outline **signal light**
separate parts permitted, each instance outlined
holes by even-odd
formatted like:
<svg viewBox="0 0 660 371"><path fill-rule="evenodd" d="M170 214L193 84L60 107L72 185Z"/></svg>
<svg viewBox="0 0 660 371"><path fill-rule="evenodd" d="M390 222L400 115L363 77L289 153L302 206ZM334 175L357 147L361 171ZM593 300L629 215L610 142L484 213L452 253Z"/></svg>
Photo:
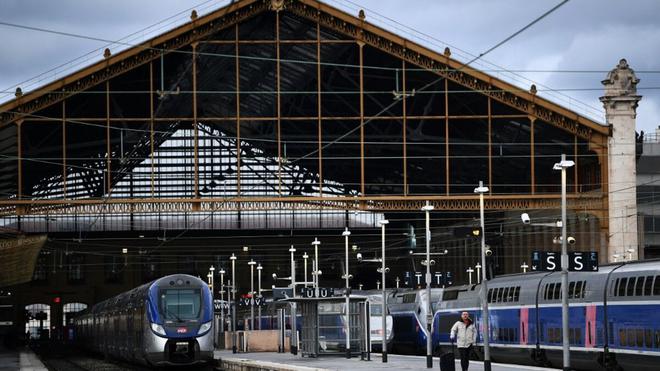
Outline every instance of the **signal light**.
<svg viewBox="0 0 660 371"><path fill-rule="evenodd" d="M53 302L57 304L59 304L61 302L61 298L59 297L54 297Z"/></svg>

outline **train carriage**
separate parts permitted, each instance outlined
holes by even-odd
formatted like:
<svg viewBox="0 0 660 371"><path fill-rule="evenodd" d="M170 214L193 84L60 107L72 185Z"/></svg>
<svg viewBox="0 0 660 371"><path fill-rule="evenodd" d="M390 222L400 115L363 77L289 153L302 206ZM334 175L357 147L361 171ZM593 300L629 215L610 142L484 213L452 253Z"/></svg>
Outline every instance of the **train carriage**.
<svg viewBox="0 0 660 371"><path fill-rule="evenodd" d="M614 264L601 267L599 272L571 272L569 276L568 296L569 304L569 339L571 346L571 365L577 369L590 370L656 370L660 354L660 261L647 261L624 264ZM561 281L560 272L535 272L531 273L502 276L489 281L488 292L491 359L500 362L557 366L562 366L562 344ZM481 285L472 285L445 289L434 316L433 341L435 352L444 352L449 345L449 330L462 311L468 311L473 318L479 331L478 348L483 344L482 320L479 296Z"/></svg>
<svg viewBox="0 0 660 371"><path fill-rule="evenodd" d="M75 325L78 343L85 348L112 357L155 366L209 364L213 358L213 309L211 293L207 284L198 278L192 276L179 274L164 277L121 294L97 304L75 319Z"/></svg>

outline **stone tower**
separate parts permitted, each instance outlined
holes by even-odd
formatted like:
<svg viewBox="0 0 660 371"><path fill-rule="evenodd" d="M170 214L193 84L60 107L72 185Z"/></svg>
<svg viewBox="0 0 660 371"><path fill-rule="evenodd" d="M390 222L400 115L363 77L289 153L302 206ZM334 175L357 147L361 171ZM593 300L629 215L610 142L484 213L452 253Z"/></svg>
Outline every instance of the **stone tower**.
<svg viewBox="0 0 660 371"><path fill-rule="evenodd" d="M637 94L636 86L639 81L625 59L621 59L616 68L609 72L606 79L601 82L605 87L605 94L600 99L604 106L606 114L606 122L611 127L612 135L609 139L608 175L609 183L608 195L609 203L609 242L607 261L620 260L637 260L639 256L637 232L636 177L636 148L635 144L636 114L636 109L642 97Z"/></svg>

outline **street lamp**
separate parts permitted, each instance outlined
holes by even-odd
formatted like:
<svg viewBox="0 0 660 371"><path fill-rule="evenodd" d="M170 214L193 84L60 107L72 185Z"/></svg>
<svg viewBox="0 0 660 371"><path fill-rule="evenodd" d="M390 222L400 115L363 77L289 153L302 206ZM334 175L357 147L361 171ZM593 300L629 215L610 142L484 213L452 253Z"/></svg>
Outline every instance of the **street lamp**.
<svg viewBox="0 0 660 371"><path fill-rule="evenodd" d="M220 332L224 334L225 319L224 316L224 276L225 272L224 268L220 268L219 272L221 277L220 287L221 305L221 321Z"/></svg>
<svg viewBox="0 0 660 371"><path fill-rule="evenodd" d="M384 219L378 222L381 226L382 254L381 253L382 265L381 269L382 281L382 298L383 296L382 306L382 362L387 364L387 332L386 334L387 327L386 320L387 306L387 302L385 278L386 271L385 260L385 230L386 226L389 222L388 220Z"/></svg>
<svg viewBox="0 0 660 371"><path fill-rule="evenodd" d="M433 313L431 295L431 277L430 268L431 264L430 255L430 242L431 238L430 225L430 212L435 208L427 201L425 206L423 206L421 210L425 212L426 220L426 263L426 288L428 305L427 318L427 368L432 368L432 362L433 358L432 353L431 334Z"/></svg>
<svg viewBox="0 0 660 371"><path fill-rule="evenodd" d="M351 358L350 335L350 303L349 264L349 237L351 234L347 227L346 227L342 234L345 239L345 283L346 291L345 295L346 315L346 358Z"/></svg>
<svg viewBox="0 0 660 371"><path fill-rule="evenodd" d="M319 274L320 268L319 270L318 253L318 247L321 243L316 237L312 244L314 246L315 256L315 261L314 259L315 266L313 270L314 270L314 279L315 297L319 297Z"/></svg>
<svg viewBox="0 0 660 371"><path fill-rule="evenodd" d="M306 251L303 255L304 263L304 282L305 282L304 286L307 287L308 285L308 276L307 272L308 272L307 264L307 260L309 257L309 256Z"/></svg>
<svg viewBox="0 0 660 371"><path fill-rule="evenodd" d="M261 286L261 281L262 283L261 276L263 267L262 267L260 263L259 263L256 268L257 269L258 277L258 297L261 298L262 289ZM261 330L261 305L259 305L258 308L258 319L259 317L258 324L258 329Z"/></svg>
<svg viewBox="0 0 660 371"><path fill-rule="evenodd" d="M472 285L472 274L474 271L475 270L471 267L468 267L466 270L467 274L468 272L469 278L469 285Z"/></svg>
<svg viewBox="0 0 660 371"><path fill-rule="evenodd" d="M250 293L251 317L251 321L250 330L254 330L255 326L254 323L255 319L254 314L254 267L257 263L252 259L247 263L250 267L251 280L250 281Z"/></svg>
<svg viewBox="0 0 660 371"><path fill-rule="evenodd" d="M293 355L297 355L297 345L296 318L296 303L291 301L291 352ZM291 280L292 294L295 299L296 286L295 259L294 255L296 250L292 244L289 250L291 258Z"/></svg>
<svg viewBox="0 0 660 371"><path fill-rule="evenodd" d="M483 336L484 352L484 371L491 371L491 365L489 343L489 319L487 295L487 282L488 280L486 272L486 255L485 232L484 228L485 224L484 219L484 193L488 193L490 188L483 186L483 181L479 181L479 187L475 188L474 192L479 194L480 208L481 245L481 265L484 269L482 271L482 282L480 295L482 304L482 322L483 328L482 332Z"/></svg>
<svg viewBox="0 0 660 371"><path fill-rule="evenodd" d="M233 252L230 257L232 273L232 277L231 296L232 296L230 306L231 315L232 341L232 353L237 353L236 325L236 315L235 300L236 288L237 286L235 278L235 262L237 258Z"/></svg>
<svg viewBox="0 0 660 371"><path fill-rule="evenodd" d="M562 235L561 244L562 248L561 259L561 274L562 318L563 357L563 370L567 371L570 370L570 354L569 327L568 278L568 266L567 243L567 230L566 225L567 221L566 210L566 169L574 166L575 162L566 159L566 155L562 153L560 162L553 165L553 170L561 170L561 193Z"/></svg>

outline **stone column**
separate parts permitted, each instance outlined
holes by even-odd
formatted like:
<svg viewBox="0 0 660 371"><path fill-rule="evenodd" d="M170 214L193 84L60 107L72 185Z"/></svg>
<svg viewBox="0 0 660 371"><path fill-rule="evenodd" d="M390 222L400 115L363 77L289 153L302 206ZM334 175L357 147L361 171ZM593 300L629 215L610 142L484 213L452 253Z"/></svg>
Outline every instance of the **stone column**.
<svg viewBox="0 0 660 371"><path fill-rule="evenodd" d="M606 121L612 132L608 145L608 165L609 172L607 179L609 183L608 191L609 209L609 240L607 261L613 261L613 255L625 256L627 260L638 260L636 185L636 150L635 141L636 109L642 97L637 94L636 86L639 80L623 58L602 83L605 87L605 95L600 98L606 112Z"/></svg>

